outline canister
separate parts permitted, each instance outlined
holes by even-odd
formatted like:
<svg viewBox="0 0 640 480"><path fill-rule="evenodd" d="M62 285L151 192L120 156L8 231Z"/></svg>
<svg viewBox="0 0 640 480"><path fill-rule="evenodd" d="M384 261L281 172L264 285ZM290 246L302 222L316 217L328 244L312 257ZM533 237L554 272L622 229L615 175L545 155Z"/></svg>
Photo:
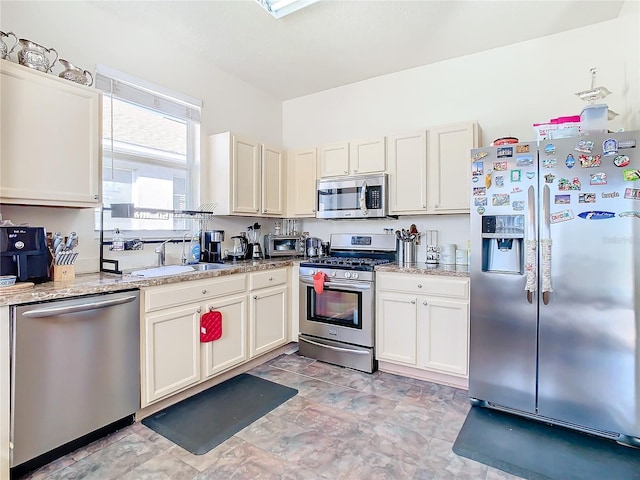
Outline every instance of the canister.
<svg viewBox="0 0 640 480"><path fill-rule="evenodd" d="M440 264L447 264L454 265L456 262L456 244L444 244L440 246Z"/></svg>
<svg viewBox="0 0 640 480"><path fill-rule="evenodd" d="M468 260L467 259L467 250L460 249L456 249L455 261L456 265L467 265Z"/></svg>

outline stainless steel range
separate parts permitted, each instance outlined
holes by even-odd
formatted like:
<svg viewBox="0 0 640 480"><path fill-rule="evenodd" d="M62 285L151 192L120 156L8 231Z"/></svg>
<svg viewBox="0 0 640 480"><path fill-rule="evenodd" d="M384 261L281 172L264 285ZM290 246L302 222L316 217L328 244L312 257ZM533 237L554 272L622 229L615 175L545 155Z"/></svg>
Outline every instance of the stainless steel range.
<svg viewBox="0 0 640 480"><path fill-rule="evenodd" d="M377 369L374 353L375 322L375 265L396 261L396 236L385 234L331 234L330 256L300 263L300 319L299 350L301 355L327 362L371 373Z"/></svg>

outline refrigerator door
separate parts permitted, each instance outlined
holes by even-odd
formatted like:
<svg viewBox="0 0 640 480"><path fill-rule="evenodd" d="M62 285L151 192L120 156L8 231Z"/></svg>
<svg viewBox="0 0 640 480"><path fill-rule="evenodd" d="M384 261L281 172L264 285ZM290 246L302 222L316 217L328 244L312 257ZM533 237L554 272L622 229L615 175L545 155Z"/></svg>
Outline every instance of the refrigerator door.
<svg viewBox="0 0 640 480"><path fill-rule="evenodd" d="M524 291L527 280L526 268L514 268L515 263L524 267L527 240L536 240L535 216L537 196L537 147L535 143L500 146L472 150L471 238L470 339L470 364L469 393L471 397L529 413L535 413L536 389L537 318L537 293ZM504 216L516 215L514 224L504 226Z"/></svg>
<svg viewBox="0 0 640 480"><path fill-rule="evenodd" d="M640 437L640 351L638 347L637 286L640 279L640 256L638 250L640 214L639 180L624 180L625 170L628 179L638 176L632 170L640 169L640 152L637 148L619 148L618 153L604 155L607 146L604 142L611 138L623 145L625 140L640 141L639 131L618 134L598 135L540 142L540 190L548 185L550 209L549 227L551 239L550 291L546 305L541 295L539 309L539 356L538 415L607 433L613 432Z"/></svg>

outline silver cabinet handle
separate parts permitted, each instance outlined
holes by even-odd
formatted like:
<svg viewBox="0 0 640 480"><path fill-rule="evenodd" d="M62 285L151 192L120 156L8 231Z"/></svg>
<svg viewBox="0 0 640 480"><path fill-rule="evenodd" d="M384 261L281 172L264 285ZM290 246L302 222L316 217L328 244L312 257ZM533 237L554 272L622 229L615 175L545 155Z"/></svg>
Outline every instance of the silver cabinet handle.
<svg viewBox="0 0 640 480"><path fill-rule="evenodd" d="M268 281L269 279L269 281L273 281L273 277L269 277Z"/></svg>
<svg viewBox="0 0 640 480"><path fill-rule="evenodd" d="M206 294L207 292L206 288L205 290L204 288L202 291L202 294Z"/></svg>
<svg viewBox="0 0 640 480"><path fill-rule="evenodd" d="M418 288L422 288L422 284L417 284L417 286Z"/></svg>
<svg viewBox="0 0 640 480"><path fill-rule="evenodd" d="M197 308L196 312L199 313L201 313L201 308L199 308L201 307Z"/></svg>
<svg viewBox="0 0 640 480"><path fill-rule="evenodd" d="M258 295L254 295L253 298L255 300L257 300L258 297L256 296Z"/></svg>
<svg viewBox="0 0 640 480"><path fill-rule="evenodd" d="M29 318L39 318L88 311L101 308L105 308L131 302L138 298L137 296L133 295L118 299L114 299L102 301L93 302L81 305L78 305L62 307L38 308L24 312L22 316Z"/></svg>
<svg viewBox="0 0 640 480"><path fill-rule="evenodd" d="M425 306L429 305L428 304L428 303L425 299L423 302L424 307Z"/></svg>
<svg viewBox="0 0 640 480"><path fill-rule="evenodd" d="M413 299L410 303L413 305L417 304L416 303L415 299L414 301Z"/></svg>

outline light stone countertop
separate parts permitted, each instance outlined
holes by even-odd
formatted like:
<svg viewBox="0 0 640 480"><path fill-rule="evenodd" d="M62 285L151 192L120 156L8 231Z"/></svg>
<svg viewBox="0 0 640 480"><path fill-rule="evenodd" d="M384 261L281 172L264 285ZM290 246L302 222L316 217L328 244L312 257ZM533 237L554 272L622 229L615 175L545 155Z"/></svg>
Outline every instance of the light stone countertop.
<svg viewBox="0 0 640 480"><path fill-rule="evenodd" d="M415 274L434 275L464 278L469 278L469 269L468 265L451 265L427 264L423 262L418 263L406 266L400 266L394 263L381 265L375 267L375 272L381 272L404 273Z"/></svg>
<svg viewBox="0 0 640 480"><path fill-rule="evenodd" d="M3 295L0 288L0 306L12 305L53 300L60 300L72 297L113 292L152 286L171 284L184 281L199 280L235 274L266 270L290 266L295 263L299 263L300 259L287 259L250 260L225 264L230 268L203 271L199 271L149 278L133 276L127 274L121 275L109 273L94 273L77 275L72 282L48 282L37 284L34 288L19 292Z"/></svg>

